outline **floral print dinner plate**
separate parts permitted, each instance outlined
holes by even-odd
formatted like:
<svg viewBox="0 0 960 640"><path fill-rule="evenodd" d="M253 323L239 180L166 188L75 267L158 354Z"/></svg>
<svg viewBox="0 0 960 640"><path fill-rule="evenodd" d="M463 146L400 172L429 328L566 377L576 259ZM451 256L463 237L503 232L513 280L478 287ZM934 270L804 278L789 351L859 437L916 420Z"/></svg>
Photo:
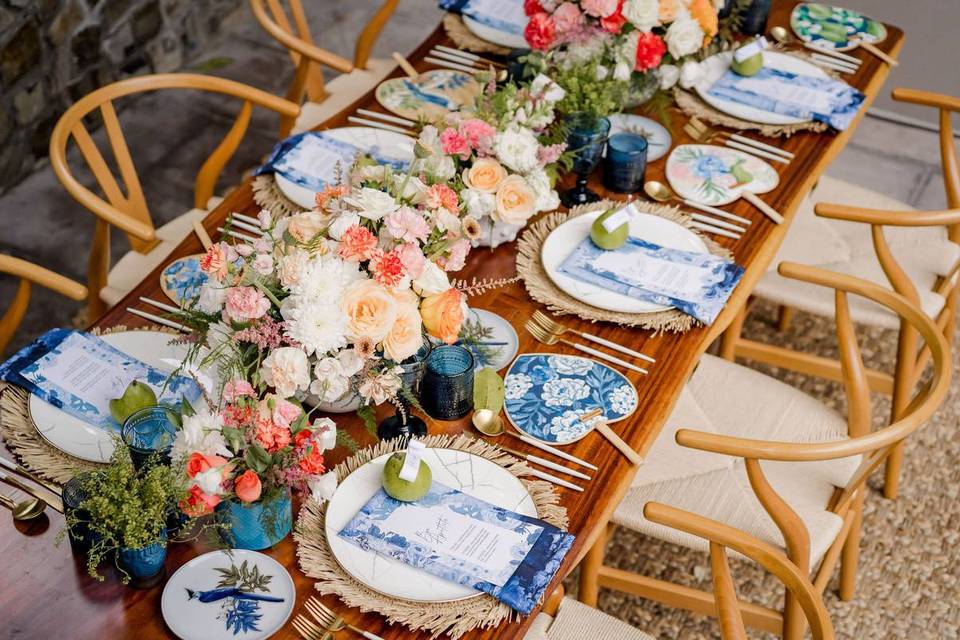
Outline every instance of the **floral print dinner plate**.
<svg viewBox="0 0 960 640"><path fill-rule="evenodd" d="M247 550L234 549L214 551L197 557L180 567L168 581L162 593L161 609L165 622L173 633L183 640L257 640L269 638L285 624L295 607L296 593L292 577L276 560L261 553Z"/></svg>
<svg viewBox="0 0 960 640"><path fill-rule="evenodd" d="M200 269L200 261L203 255L199 254L180 258L172 262L161 271L160 280L161 288L165 295L178 305L188 302L199 295L200 289L207 279L207 275Z"/></svg>
<svg viewBox="0 0 960 640"><path fill-rule="evenodd" d="M543 442L564 445L580 440L593 430L597 421L603 419L609 422L620 420L632 414L637 407L638 397L634 387L624 375L604 364L587 357L545 354L523 354L517 357L505 377L505 409L508 418L517 429ZM597 408L603 408L603 416L586 422L580 420L580 416Z"/></svg>
<svg viewBox="0 0 960 640"><path fill-rule="evenodd" d="M376 98L383 107L402 117L414 120L421 118L432 120L440 119L449 112L458 111L464 107L471 106L481 90L479 83L468 73L451 70L434 70L423 73L416 79L401 77L389 79L380 84L376 90Z"/></svg>
<svg viewBox="0 0 960 640"><path fill-rule="evenodd" d="M818 47L840 51L855 49L861 42L877 43L885 39L887 34L886 28L883 24L856 11L838 7L814 3L800 3L793 9L790 19L790 27L800 39Z"/></svg>
<svg viewBox="0 0 960 640"><path fill-rule="evenodd" d="M667 159L666 176L672 188L683 198L714 206L724 205L736 201L744 191L760 194L774 189L779 183L779 176L772 166L760 158L731 148L711 145L691 145L677 146Z"/></svg>

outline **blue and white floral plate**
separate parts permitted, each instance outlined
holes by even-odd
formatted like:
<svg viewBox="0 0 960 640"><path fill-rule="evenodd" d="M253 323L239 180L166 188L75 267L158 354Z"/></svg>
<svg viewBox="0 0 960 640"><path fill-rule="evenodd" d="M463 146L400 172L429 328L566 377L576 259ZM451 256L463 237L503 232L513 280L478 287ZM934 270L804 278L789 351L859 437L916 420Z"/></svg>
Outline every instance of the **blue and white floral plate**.
<svg viewBox="0 0 960 640"><path fill-rule="evenodd" d="M431 575L396 559L365 550L337 535L382 487L383 468L390 454L385 454L361 466L340 483L328 504L325 517L325 533L331 552L343 569L354 578L371 589L389 596L404 600L427 603L448 602L483 596L482 591ZM458 450L431 448L426 450L423 459L430 467L434 481L458 489L468 495L523 515L537 517L535 504L521 481L509 471L487 459Z"/></svg>
<svg viewBox="0 0 960 640"><path fill-rule="evenodd" d="M178 569L165 585L161 600L161 611L167 625L176 636L184 640L257 640L269 638L283 626L293 611L296 599L296 591L292 578L283 566L269 556L249 550L233 549L215 551L196 557Z"/></svg>
<svg viewBox="0 0 960 640"><path fill-rule="evenodd" d="M614 422L627 417L635 411L638 403L638 396L632 384L623 374L600 362L584 357L540 353L519 355L505 375L505 409L508 418L517 429L541 441L553 444L569 444L580 440L593 430L598 421ZM579 417L597 408L603 408L603 416L587 421L581 421Z"/></svg>
<svg viewBox="0 0 960 640"><path fill-rule="evenodd" d="M207 279L207 275L200 269L200 261L204 254L185 256L173 261L162 270L160 277L160 283L163 293L175 303L179 305L195 298L199 295L200 289Z"/></svg>
<svg viewBox="0 0 960 640"><path fill-rule="evenodd" d="M464 72L452 70L432 70L421 74L415 80L404 76L386 80L377 87L375 94L377 101L386 109L402 117L414 120L422 118L433 120L444 117L447 113L471 106L481 91L480 85L472 75Z"/></svg>

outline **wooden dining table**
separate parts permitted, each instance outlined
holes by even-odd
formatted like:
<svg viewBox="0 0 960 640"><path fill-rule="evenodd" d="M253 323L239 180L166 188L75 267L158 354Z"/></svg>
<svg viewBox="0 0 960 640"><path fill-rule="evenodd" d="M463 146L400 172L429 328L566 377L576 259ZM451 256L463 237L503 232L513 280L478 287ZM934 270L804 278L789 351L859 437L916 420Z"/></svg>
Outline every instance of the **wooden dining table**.
<svg viewBox="0 0 960 640"><path fill-rule="evenodd" d="M638 391L639 405L633 416L615 424L617 433L643 456L650 448L702 354L732 322L737 322L757 281L770 266L798 208L824 170L842 150L887 77L889 67L866 51L853 51L863 62L857 74L843 78L866 94L866 102L851 127L844 132L804 133L768 141L796 154L790 166L774 165L781 179L777 188L762 197L786 217L784 224L776 225L744 200L726 209L753 222L740 239L714 238L730 251L746 272L722 313L711 326L653 336L649 331L602 323L592 324L567 315L562 321L641 351L657 359L647 376L626 372ZM136 639L173 637L159 612L162 586L147 590L127 589L109 570L103 583L88 577L84 560L72 556L69 544L55 545L56 534L63 526L63 517L54 513L28 524L0 518L0 638ZM576 541L546 593L560 594L559 586L603 534L613 511L628 489L637 469L597 432L564 449L599 466L582 493L556 487ZM538 306L519 281L469 299L469 306L498 312L518 330L520 352L575 353L565 346L544 347L521 328ZM148 322L126 312L127 306L151 310L137 299L142 296L163 300L159 277L161 266L148 275L126 298L91 325L96 328L150 326ZM512 278L516 273L516 248L513 242L494 249L475 249L457 278ZM353 624L391 640L425 638L429 635L388 623L380 614L351 609L331 595L321 599ZM249 179L231 191L203 223L213 238L230 212L258 213ZM298 568L295 542L290 536L266 553L288 568L297 589L297 613L307 597L318 594L314 582ZM522 638L535 614L489 629L477 629L463 636L469 640ZM213 548L203 541L170 545L166 568L171 573L192 558ZM434 68L422 60L436 44L453 45L440 26L408 57L419 71ZM363 447L375 441L354 414L343 414L331 417ZM344 126L358 107L382 111L371 91L318 129ZM481 438L466 419L454 422L427 421L430 434L467 432ZM786 25L794 0L775 0L768 26ZM895 57L903 44L903 31L888 25L888 37L878 46ZM669 124L675 144L691 142L681 130L687 116L673 108ZM192 234L176 248L169 260L203 251L199 240ZM665 158L649 164L646 178L664 181ZM351 453L341 447L327 453L329 462L336 463ZM625 199L622 194L607 193L594 175L590 186L607 197ZM500 443L536 454L538 451L515 439ZM289 622L274 637L299 638ZM558 187L569 188L573 176L567 176Z"/></svg>

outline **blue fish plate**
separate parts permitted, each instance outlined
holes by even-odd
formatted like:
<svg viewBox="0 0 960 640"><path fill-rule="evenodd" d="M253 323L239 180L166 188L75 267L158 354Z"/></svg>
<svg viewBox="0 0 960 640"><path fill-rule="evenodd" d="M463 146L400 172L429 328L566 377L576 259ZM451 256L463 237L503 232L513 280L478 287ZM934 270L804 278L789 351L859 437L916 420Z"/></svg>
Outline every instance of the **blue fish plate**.
<svg viewBox="0 0 960 640"><path fill-rule="evenodd" d="M631 382L621 373L604 364L588 358L544 353L540 354L522 354L516 358L505 376L505 409L508 418L517 429L540 441L561 445L575 442L586 436L601 419L612 422L626 418L634 412L638 403L637 393ZM603 417L581 422L579 417L598 408L603 408Z"/></svg>

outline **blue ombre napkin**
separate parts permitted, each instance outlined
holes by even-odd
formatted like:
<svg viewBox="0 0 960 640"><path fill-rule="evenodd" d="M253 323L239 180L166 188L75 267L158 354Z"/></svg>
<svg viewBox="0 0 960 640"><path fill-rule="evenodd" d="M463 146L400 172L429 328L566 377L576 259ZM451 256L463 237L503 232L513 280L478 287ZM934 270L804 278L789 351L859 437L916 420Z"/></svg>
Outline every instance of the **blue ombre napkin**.
<svg viewBox="0 0 960 640"><path fill-rule="evenodd" d="M522 36L527 22L527 17L524 12L524 0L438 0L438 7L449 12L458 13L469 17L480 23L502 32Z"/></svg>
<svg viewBox="0 0 960 640"><path fill-rule="evenodd" d="M864 94L842 81L829 78L816 78L781 70L764 67L756 75L749 77L742 76L730 70L726 71L708 91L709 95L775 113L800 118L807 118L826 123L839 131L848 127L865 99Z"/></svg>
<svg viewBox="0 0 960 640"><path fill-rule="evenodd" d="M559 271L575 279L607 289L638 300L674 307L706 324L711 324L721 310L744 272L743 267L714 255L665 248L630 236L625 245L615 250L610 251L599 248L588 238L581 242L559 267Z"/></svg>
<svg viewBox="0 0 960 640"><path fill-rule="evenodd" d="M415 502L401 502L390 497L381 488L337 535L360 547L400 561L433 575L486 593L521 613L528 614L541 600L545 590L557 572L575 537L541 520L506 510L434 481L427 495Z"/></svg>

